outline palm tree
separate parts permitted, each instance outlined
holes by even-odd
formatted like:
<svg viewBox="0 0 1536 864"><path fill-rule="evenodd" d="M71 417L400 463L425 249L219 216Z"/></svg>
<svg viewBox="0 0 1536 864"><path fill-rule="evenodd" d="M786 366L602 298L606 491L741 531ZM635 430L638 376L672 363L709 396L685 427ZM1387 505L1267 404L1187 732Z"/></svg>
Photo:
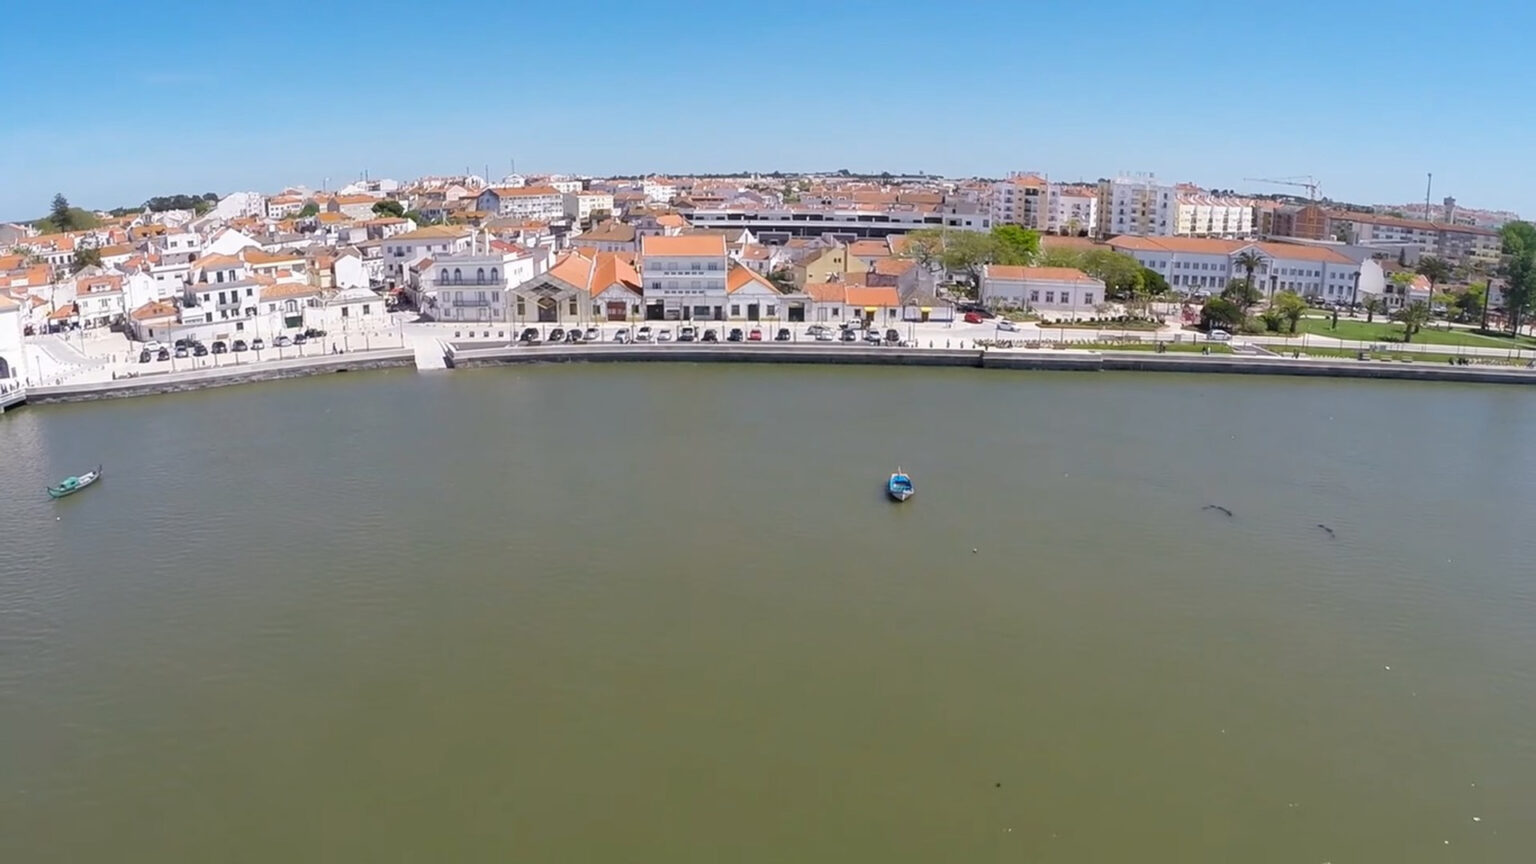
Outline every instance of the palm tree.
<svg viewBox="0 0 1536 864"><path fill-rule="evenodd" d="M1444 259L1431 256L1423 256L1419 261L1416 268L1417 273L1425 277L1429 283L1431 297L1433 295L1436 284L1447 281L1453 274L1454 269L1450 263Z"/></svg>
<svg viewBox="0 0 1536 864"><path fill-rule="evenodd" d="M1249 249L1239 254L1235 259L1235 263L1245 271L1245 280L1251 296L1253 286L1254 274L1257 268L1264 264L1265 259L1257 250Z"/></svg>
<svg viewBox="0 0 1536 864"><path fill-rule="evenodd" d="M1385 305L1383 299L1373 296L1367 298L1363 305L1367 315L1367 324L1373 323L1374 314L1385 311Z"/></svg>
<svg viewBox="0 0 1536 864"><path fill-rule="evenodd" d="M1393 314L1393 318L1404 325L1404 343L1410 342L1413 335L1418 332L1422 326L1430 320L1430 308L1424 301L1415 301L1404 306Z"/></svg>

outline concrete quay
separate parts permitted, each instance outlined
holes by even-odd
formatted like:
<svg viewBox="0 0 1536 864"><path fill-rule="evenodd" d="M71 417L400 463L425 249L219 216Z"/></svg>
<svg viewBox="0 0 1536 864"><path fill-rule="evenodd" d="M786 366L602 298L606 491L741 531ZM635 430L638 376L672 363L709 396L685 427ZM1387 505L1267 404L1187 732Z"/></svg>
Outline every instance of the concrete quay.
<svg viewBox="0 0 1536 864"><path fill-rule="evenodd" d="M414 352L407 347L267 361L242 365L143 375L114 381L30 387L24 392L28 404L86 401L99 399L154 395L323 374L414 366Z"/></svg>

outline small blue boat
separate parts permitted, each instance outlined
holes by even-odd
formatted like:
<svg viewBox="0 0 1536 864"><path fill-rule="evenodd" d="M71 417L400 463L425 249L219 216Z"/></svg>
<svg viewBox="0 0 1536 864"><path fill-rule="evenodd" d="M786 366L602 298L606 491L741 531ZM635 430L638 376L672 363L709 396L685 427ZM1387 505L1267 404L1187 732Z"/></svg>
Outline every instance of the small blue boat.
<svg viewBox="0 0 1536 864"><path fill-rule="evenodd" d="M887 488L888 494L894 501L903 502L910 498L915 492L913 484L909 476L898 468L898 472L891 474Z"/></svg>

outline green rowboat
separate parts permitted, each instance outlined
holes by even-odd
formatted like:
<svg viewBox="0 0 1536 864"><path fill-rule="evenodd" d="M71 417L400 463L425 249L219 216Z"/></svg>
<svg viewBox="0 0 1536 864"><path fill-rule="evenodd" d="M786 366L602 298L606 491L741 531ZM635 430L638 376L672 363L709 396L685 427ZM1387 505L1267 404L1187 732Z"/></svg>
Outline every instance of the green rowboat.
<svg viewBox="0 0 1536 864"><path fill-rule="evenodd" d="M77 476L73 476L66 478L57 485L48 487L47 492L53 499L61 498L75 493L85 488L100 479L102 475L102 467L98 466L96 470Z"/></svg>

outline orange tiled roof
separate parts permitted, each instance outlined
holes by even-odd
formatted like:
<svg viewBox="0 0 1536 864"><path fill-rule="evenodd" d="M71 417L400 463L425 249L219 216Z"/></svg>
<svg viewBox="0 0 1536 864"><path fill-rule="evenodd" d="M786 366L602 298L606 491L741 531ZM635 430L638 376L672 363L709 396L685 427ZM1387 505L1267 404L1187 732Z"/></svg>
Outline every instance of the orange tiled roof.
<svg viewBox="0 0 1536 864"><path fill-rule="evenodd" d="M1010 265L987 265L984 271L985 278L1013 280L1030 280L1072 282L1089 282L1103 284L1078 269L1067 267L1034 267Z"/></svg>
<svg viewBox="0 0 1536 864"><path fill-rule="evenodd" d="M727 273L726 287L728 293L734 293L751 284L755 284L775 293L779 293L777 287L770 281L746 267L733 263Z"/></svg>
<svg viewBox="0 0 1536 864"><path fill-rule="evenodd" d="M176 317L178 309L173 305L157 301L151 301L133 310L130 314L134 320L142 321L168 317Z"/></svg>
<svg viewBox="0 0 1536 864"><path fill-rule="evenodd" d="M642 256L652 255L661 256L723 256L727 253L724 235L696 235L662 236L648 235L642 238Z"/></svg>

